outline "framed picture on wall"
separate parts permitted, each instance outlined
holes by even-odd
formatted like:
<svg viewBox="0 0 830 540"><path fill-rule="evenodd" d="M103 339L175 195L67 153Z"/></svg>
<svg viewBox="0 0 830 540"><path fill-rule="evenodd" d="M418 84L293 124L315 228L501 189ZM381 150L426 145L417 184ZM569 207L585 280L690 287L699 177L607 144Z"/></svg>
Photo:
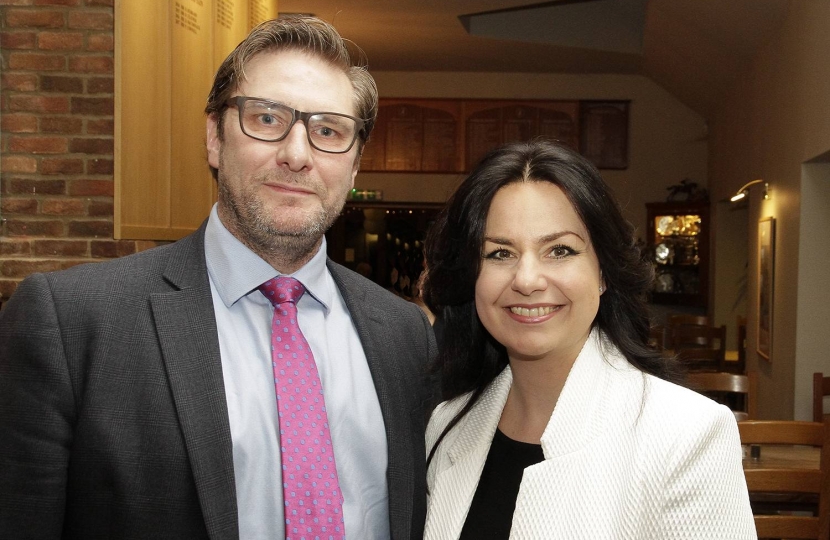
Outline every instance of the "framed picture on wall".
<svg viewBox="0 0 830 540"><path fill-rule="evenodd" d="M773 329L773 308L774 274L775 220L771 217L760 219L758 229L758 306L757 351L760 356L768 361L771 361Z"/></svg>

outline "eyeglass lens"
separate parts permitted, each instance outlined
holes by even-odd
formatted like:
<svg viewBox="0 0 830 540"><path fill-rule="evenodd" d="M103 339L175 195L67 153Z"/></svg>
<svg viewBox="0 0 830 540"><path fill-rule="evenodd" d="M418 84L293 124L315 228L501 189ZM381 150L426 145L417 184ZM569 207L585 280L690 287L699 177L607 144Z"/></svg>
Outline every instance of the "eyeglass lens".
<svg viewBox="0 0 830 540"><path fill-rule="evenodd" d="M294 123L294 110L279 104L262 100L249 100L244 101L243 109L240 113L243 127L246 134L259 139L269 141L275 141L284 138ZM322 151L335 152L343 152L348 150L355 140L357 129L356 121L352 118L334 113L322 113L310 115L304 118L301 117L305 122L309 140L312 146Z"/></svg>

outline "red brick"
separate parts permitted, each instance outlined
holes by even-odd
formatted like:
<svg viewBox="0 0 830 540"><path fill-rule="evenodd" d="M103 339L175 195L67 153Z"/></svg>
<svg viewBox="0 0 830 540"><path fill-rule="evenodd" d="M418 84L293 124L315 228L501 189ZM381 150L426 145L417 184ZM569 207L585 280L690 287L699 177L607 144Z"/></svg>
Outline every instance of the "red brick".
<svg viewBox="0 0 830 540"><path fill-rule="evenodd" d="M18 173L33 173L37 172L37 160L31 157L25 156L3 156L0 160L0 168L5 173L13 172Z"/></svg>
<svg viewBox="0 0 830 540"><path fill-rule="evenodd" d="M111 241L91 241L90 250L92 256L100 258L113 258L120 257L132 254L136 252L136 245L135 241L117 240Z"/></svg>
<svg viewBox="0 0 830 540"><path fill-rule="evenodd" d="M86 5L89 6L114 6L114 0L86 0Z"/></svg>
<svg viewBox="0 0 830 540"><path fill-rule="evenodd" d="M34 49L37 44L36 33L32 32L2 32L0 35L0 48L7 49Z"/></svg>
<svg viewBox="0 0 830 540"><path fill-rule="evenodd" d="M27 153L40 154L49 153L53 154L58 153L66 153L68 148L68 140L63 137L25 137L19 136L17 137L12 137L9 142L9 151L15 153Z"/></svg>
<svg viewBox="0 0 830 540"><path fill-rule="evenodd" d="M35 53L10 53L8 62L9 68L13 70L32 71L53 71L64 70L66 67L66 57L59 55Z"/></svg>
<svg viewBox="0 0 830 540"><path fill-rule="evenodd" d="M5 301L9 299L14 292L20 280L0 280L0 300ZM0 0L0 3L7 1L16 1L14 0Z"/></svg>
<svg viewBox="0 0 830 540"><path fill-rule="evenodd" d="M113 14L110 12L93 12L82 10L70 12L68 27L74 29L105 30L110 30L114 28L113 19Z"/></svg>
<svg viewBox="0 0 830 540"><path fill-rule="evenodd" d="M68 228L68 236L76 237L113 238L113 224L111 220L74 220L69 223Z"/></svg>
<svg viewBox="0 0 830 540"><path fill-rule="evenodd" d="M93 34L88 37L87 50L99 52L108 51L114 51L114 36L111 34Z"/></svg>
<svg viewBox="0 0 830 540"><path fill-rule="evenodd" d="M64 198L58 199L47 199L42 202L41 210L41 214L46 215L81 216L85 216L85 201L78 199Z"/></svg>
<svg viewBox="0 0 830 540"><path fill-rule="evenodd" d="M87 134L92 135L114 135L114 120L93 120L91 119L87 121Z"/></svg>
<svg viewBox="0 0 830 540"><path fill-rule="evenodd" d="M71 110L72 114L85 115L110 116L114 115L114 98L91 98L73 97L71 100Z"/></svg>
<svg viewBox="0 0 830 540"><path fill-rule="evenodd" d="M84 257L88 255L88 247L89 242L84 240L34 240L32 243L32 250L35 255L42 256Z"/></svg>
<svg viewBox="0 0 830 540"><path fill-rule="evenodd" d="M13 259L9 259L0 263L0 275L7 277L16 277L23 278L33 273L56 271L62 269L61 261L51 260Z"/></svg>
<svg viewBox="0 0 830 540"><path fill-rule="evenodd" d="M70 153L97 154L107 154L112 155L114 150L114 141L110 138L74 138L70 140L69 149Z"/></svg>
<svg viewBox="0 0 830 540"><path fill-rule="evenodd" d="M12 239L0 237L0 256L25 256L30 255L31 251L30 240Z"/></svg>
<svg viewBox="0 0 830 540"><path fill-rule="evenodd" d="M0 119L0 129L5 132L14 133L32 133L37 132L37 117L29 114L5 114Z"/></svg>
<svg viewBox="0 0 830 540"><path fill-rule="evenodd" d="M42 75L40 81L40 90L48 92L75 93L83 93L83 79L79 77L72 77L52 75Z"/></svg>
<svg viewBox="0 0 830 540"><path fill-rule="evenodd" d="M114 196L114 183L110 180L72 180L69 185L69 194L73 196Z"/></svg>
<svg viewBox="0 0 830 540"><path fill-rule="evenodd" d="M23 199L4 197L0 203L0 209L2 209L3 214L26 214L33 215L38 213L38 201L35 199Z"/></svg>
<svg viewBox="0 0 830 540"><path fill-rule="evenodd" d="M78 134L82 133L83 127L83 119L74 117L43 117L40 121L40 129L42 133Z"/></svg>
<svg viewBox="0 0 830 540"><path fill-rule="evenodd" d="M62 221L56 220L35 220L13 219L8 219L6 223L7 231L9 236L58 237L64 236L64 225Z"/></svg>
<svg viewBox="0 0 830 540"><path fill-rule="evenodd" d="M30 6L33 4L33 0L0 0L0 6L4 6L8 5L15 6Z"/></svg>
<svg viewBox="0 0 830 540"><path fill-rule="evenodd" d="M102 78L92 78L87 81L87 94L94 94L105 93L110 94L114 93L114 78L100 77Z"/></svg>
<svg viewBox="0 0 830 540"><path fill-rule="evenodd" d="M66 175L79 174L83 173L84 164L82 159L68 158L47 158L45 157L41 160L40 173L44 175Z"/></svg>
<svg viewBox="0 0 830 540"><path fill-rule="evenodd" d="M61 114L70 112L69 104L70 104L68 97L58 96L43 96L16 95L10 96L9 105L9 110L13 111L43 113Z"/></svg>
<svg viewBox="0 0 830 540"><path fill-rule="evenodd" d="M87 215L90 217L107 217L112 218L114 215L114 204L112 200L103 200L99 201L90 201L87 211Z"/></svg>
<svg viewBox="0 0 830 540"><path fill-rule="evenodd" d="M52 195L60 195L66 193L66 183L62 180L15 179L11 179L8 183L7 194L29 194Z"/></svg>
<svg viewBox="0 0 830 540"><path fill-rule="evenodd" d="M61 28L65 26L66 20L64 13L57 11L52 11L40 9L9 9L6 13L6 28Z"/></svg>
<svg viewBox="0 0 830 540"><path fill-rule="evenodd" d="M84 47L84 34L78 32L74 33L62 32L41 32L38 36L38 48L42 50L82 50Z"/></svg>
<svg viewBox="0 0 830 540"><path fill-rule="evenodd" d="M97 174L112 175L114 172L114 163L112 159L96 158L98 159L92 159L87 161L87 174Z"/></svg>
<svg viewBox="0 0 830 540"><path fill-rule="evenodd" d="M72 6L76 6L80 5L80 0L34 0L34 5L51 5Z"/></svg>
<svg viewBox="0 0 830 540"><path fill-rule="evenodd" d="M69 71L79 73L114 73L114 59L110 56L99 56L74 56L69 58Z"/></svg>
<svg viewBox="0 0 830 540"><path fill-rule="evenodd" d="M3 90L7 90L25 92L29 92L37 90L37 75L26 73L12 73L14 74L3 73L0 79L0 85Z"/></svg>
<svg viewBox="0 0 830 540"><path fill-rule="evenodd" d="M84 259L59 259L61 270L65 270L82 264L87 264L95 261L88 259L84 258Z"/></svg>

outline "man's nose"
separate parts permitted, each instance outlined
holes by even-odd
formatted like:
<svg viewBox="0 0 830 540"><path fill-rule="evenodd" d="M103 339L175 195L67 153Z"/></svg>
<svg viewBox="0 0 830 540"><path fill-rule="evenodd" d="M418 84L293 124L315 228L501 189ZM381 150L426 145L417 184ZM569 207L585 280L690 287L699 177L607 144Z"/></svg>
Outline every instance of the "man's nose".
<svg viewBox="0 0 830 540"><path fill-rule="evenodd" d="M298 172L311 166L313 157L313 149L309 142L306 125L302 122L298 121L291 128L285 138L277 143L277 160L280 165L284 165L293 172Z"/></svg>

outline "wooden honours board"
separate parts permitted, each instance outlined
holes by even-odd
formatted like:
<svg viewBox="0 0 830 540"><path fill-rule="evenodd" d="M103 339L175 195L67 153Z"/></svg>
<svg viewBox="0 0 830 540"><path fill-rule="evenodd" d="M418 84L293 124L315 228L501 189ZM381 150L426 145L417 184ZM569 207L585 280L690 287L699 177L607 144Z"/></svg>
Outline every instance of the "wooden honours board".
<svg viewBox="0 0 830 540"><path fill-rule="evenodd" d="M204 108L216 68L255 24L277 16L277 0L121 0L116 2L115 211L115 237L121 239L176 240L195 230L206 217L216 197L216 187L206 161Z"/></svg>

